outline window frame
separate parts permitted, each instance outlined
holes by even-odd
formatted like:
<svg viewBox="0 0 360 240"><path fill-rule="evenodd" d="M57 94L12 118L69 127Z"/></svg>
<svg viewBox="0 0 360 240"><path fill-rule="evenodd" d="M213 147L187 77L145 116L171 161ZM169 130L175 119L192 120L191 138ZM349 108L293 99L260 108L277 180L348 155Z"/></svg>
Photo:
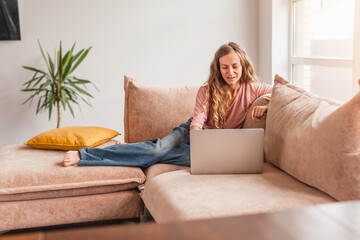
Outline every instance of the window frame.
<svg viewBox="0 0 360 240"><path fill-rule="evenodd" d="M289 40L290 38L290 54L289 58L290 66L289 64L290 79L293 84L295 84L295 69L296 65L309 65L320 66L335 67L352 68L353 72L352 83L352 92L354 96L359 90L358 80L360 80L360 0L354 0L354 21L353 52L353 58L322 57L300 56L295 54L295 8L294 6L296 2L303 1L301 0L290 0L290 29L289 31L290 35Z"/></svg>

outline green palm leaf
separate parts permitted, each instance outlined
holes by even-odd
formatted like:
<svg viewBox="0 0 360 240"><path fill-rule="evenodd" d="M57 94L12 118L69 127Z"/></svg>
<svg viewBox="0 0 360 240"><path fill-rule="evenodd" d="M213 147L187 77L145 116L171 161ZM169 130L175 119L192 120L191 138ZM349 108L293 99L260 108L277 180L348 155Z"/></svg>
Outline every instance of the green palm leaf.
<svg viewBox="0 0 360 240"><path fill-rule="evenodd" d="M54 63L51 58L48 52L49 67L50 65L49 72L51 76L54 76L55 66L54 68Z"/></svg>
<svg viewBox="0 0 360 240"><path fill-rule="evenodd" d="M79 78L73 77L73 79L76 80L77 85L78 84L84 84L91 83L91 81L83 79L79 79Z"/></svg>
<svg viewBox="0 0 360 240"><path fill-rule="evenodd" d="M39 40L38 39L38 44L42 55L44 60L45 60L46 64L49 70L49 64L46 58L43 50Z"/></svg>
<svg viewBox="0 0 360 240"><path fill-rule="evenodd" d="M71 59L72 59L73 55L73 51L75 47L75 43L74 43L71 49L71 50L68 51L65 55L62 61L63 61L62 71L65 72L66 72L66 68L67 68L69 64Z"/></svg>
<svg viewBox="0 0 360 240"><path fill-rule="evenodd" d="M91 49L93 47L89 47L84 53L82 53L80 57L76 62L70 71L69 75L70 74L78 67L78 66L85 58Z"/></svg>
<svg viewBox="0 0 360 240"><path fill-rule="evenodd" d="M43 72L45 71L39 70L35 68L24 66L22 67L28 70L37 72L45 74L47 73Z"/></svg>

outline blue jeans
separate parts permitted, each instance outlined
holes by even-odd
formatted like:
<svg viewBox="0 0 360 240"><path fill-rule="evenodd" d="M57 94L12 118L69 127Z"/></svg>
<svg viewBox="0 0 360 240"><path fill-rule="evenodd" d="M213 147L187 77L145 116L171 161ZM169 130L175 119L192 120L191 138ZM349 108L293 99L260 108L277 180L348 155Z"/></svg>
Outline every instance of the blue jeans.
<svg viewBox="0 0 360 240"><path fill-rule="evenodd" d="M151 141L148 141L136 143L113 145L102 149L100 148L85 148L80 150L81 159L78 164L80 166L125 166L148 167L157 163L171 164L183 166L190 166L190 143L189 134L192 117L187 122L183 123L178 127L174 128L170 134L161 139L157 138Z"/></svg>

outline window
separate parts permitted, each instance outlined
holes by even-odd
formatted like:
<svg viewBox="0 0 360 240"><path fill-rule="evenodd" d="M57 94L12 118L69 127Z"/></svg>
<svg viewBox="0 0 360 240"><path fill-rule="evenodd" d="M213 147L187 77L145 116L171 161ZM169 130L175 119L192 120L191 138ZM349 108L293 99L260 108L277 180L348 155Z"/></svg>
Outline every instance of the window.
<svg viewBox="0 0 360 240"><path fill-rule="evenodd" d="M292 0L291 15L292 15L291 34L291 55L290 59L291 67L291 78L293 83L317 95L332 98L341 101L345 101L351 98L353 94L358 88L355 80L359 73L359 67L354 64L359 62L359 53L353 49L359 49L360 40L357 36L359 32L355 29L360 27L355 17L359 14L357 8L359 8L359 0Z"/></svg>

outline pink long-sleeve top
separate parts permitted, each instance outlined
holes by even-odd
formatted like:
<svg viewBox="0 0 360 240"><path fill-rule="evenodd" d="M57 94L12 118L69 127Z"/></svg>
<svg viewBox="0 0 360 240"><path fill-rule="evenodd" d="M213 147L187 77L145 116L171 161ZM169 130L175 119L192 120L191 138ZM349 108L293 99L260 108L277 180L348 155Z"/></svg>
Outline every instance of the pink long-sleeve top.
<svg viewBox="0 0 360 240"><path fill-rule="evenodd" d="M223 128L226 129L237 129L241 128L243 124L251 104L259 97L272 91L272 86L266 84L261 82L254 82L252 83L241 83L238 91L236 96L227 111L226 121ZM197 126L201 128L208 129L212 129L216 128L211 122L209 110L209 103L206 104L204 109L204 103L206 96L206 85L204 85L199 88L196 99L195 109L191 126Z"/></svg>

